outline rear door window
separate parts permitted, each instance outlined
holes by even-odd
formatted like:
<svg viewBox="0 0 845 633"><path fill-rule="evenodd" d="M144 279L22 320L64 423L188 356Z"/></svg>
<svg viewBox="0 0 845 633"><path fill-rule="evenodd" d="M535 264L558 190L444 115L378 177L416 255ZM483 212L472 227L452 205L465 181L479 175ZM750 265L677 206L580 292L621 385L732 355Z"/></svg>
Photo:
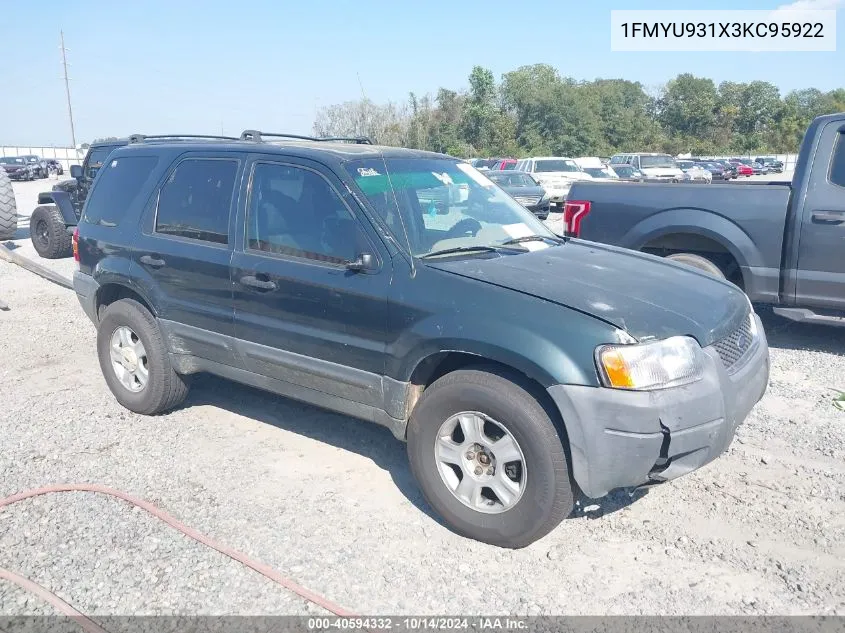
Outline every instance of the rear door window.
<svg viewBox="0 0 845 633"><path fill-rule="evenodd" d="M233 159L190 158L182 161L172 172L160 189L155 227L156 233L210 242L225 245L229 243L229 221L236 176L238 169L238 161Z"/></svg>
<svg viewBox="0 0 845 633"><path fill-rule="evenodd" d="M145 185L151 176L158 162L157 156L126 156L111 160L102 169L102 173L90 195L84 209L83 222L105 226L115 226L124 216L128 208L134 203L141 192L147 190Z"/></svg>

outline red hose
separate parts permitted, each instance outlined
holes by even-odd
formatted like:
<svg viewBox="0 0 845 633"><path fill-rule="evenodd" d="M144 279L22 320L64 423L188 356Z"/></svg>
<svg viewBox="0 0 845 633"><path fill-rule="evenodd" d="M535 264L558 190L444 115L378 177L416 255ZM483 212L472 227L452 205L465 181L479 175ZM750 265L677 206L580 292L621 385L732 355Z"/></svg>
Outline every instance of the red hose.
<svg viewBox="0 0 845 633"><path fill-rule="evenodd" d="M148 502L112 488L94 484L64 484L43 487L19 493L0 500L0 508L31 498L48 494L66 492L87 492L100 493L121 499L148 512L188 537L213 549L248 567L299 596L338 616L347 617L356 615L318 594L297 584L266 564L253 560L246 555L213 539L182 523L172 516ZM107 633L100 627L60 598L40 585L14 573L0 568L0 578L8 580L44 599L64 614L74 618L88 633Z"/></svg>

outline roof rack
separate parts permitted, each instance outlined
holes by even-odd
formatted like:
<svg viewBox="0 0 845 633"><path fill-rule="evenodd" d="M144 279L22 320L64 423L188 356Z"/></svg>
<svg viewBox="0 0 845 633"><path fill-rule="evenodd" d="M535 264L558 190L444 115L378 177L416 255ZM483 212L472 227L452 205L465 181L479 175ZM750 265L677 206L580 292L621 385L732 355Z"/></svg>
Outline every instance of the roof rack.
<svg viewBox="0 0 845 633"><path fill-rule="evenodd" d="M302 135L279 133L264 132L256 130L246 130L240 135L240 140L258 142L263 142L264 137L286 138L316 142L344 142L373 145L372 139L363 136L357 137L315 137Z"/></svg>
<svg viewBox="0 0 845 633"><path fill-rule="evenodd" d="M201 135L183 134L161 135L154 135L132 134L128 138L130 144L137 143L141 143L147 140L161 140L200 139L223 140L230 140L235 141L242 140L236 137L217 135Z"/></svg>

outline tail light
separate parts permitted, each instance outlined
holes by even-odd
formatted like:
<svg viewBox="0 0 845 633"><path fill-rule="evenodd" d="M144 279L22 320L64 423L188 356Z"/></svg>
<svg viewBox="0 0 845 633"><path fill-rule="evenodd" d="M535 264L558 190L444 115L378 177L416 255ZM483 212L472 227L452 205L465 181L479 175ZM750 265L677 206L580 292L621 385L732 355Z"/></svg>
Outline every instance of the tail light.
<svg viewBox="0 0 845 633"><path fill-rule="evenodd" d="M565 234L572 237L580 237L581 225L584 218L591 212L591 201L580 201L572 200L565 202L563 217Z"/></svg>
<svg viewBox="0 0 845 633"><path fill-rule="evenodd" d="M78 263L80 262L79 249L79 228L77 227L73 231L72 246L74 260Z"/></svg>

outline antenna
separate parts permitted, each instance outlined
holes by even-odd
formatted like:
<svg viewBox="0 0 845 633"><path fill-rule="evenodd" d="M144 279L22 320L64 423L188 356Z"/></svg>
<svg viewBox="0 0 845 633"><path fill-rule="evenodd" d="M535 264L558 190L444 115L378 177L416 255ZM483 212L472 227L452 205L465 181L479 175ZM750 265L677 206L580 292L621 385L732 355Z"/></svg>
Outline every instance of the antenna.
<svg viewBox="0 0 845 633"><path fill-rule="evenodd" d="M360 76L360 75L357 71L356 74L363 99L365 100L367 99L362 82Z"/></svg>
<svg viewBox="0 0 845 633"><path fill-rule="evenodd" d="M62 56L62 61L64 73L64 80L65 84L68 110L73 147L75 151L77 146L76 144L74 125L70 94L69 85L69 80L67 70L66 49L64 44L63 31L60 31L61 48Z"/></svg>

